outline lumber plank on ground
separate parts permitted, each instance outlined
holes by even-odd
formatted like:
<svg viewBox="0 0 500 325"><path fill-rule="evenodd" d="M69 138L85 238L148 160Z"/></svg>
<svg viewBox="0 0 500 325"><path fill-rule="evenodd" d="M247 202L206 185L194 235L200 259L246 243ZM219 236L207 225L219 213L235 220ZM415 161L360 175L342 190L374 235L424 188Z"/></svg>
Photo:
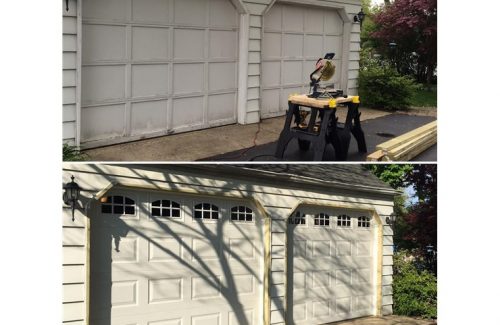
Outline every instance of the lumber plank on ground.
<svg viewBox="0 0 500 325"><path fill-rule="evenodd" d="M437 121L434 121L423 126L392 139L376 146L376 151L367 156L367 161L408 161L415 157L430 147L437 143Z"/></svg>
<svg viewBox="0 0 500 325"><path fill-rule="evenodd" d="M389 151L423 134L437 130L437 121L432 122L411 131L387 141L380 144L376 146L376 150L382 150Z"/></svg>
<svg viewBox="0 0 500 325"><path fill-rule="evenodd" d="M366 161L381 161L384 156L384 154L382 150L378 150L374 152L367 156Z"/></svg>

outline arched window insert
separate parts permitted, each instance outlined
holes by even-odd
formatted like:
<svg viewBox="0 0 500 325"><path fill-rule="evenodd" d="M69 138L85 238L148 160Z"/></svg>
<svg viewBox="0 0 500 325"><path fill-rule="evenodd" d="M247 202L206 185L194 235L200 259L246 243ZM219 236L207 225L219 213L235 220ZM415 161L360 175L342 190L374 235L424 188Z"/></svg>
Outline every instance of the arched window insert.
<svg viewBox="0 0 500 325"><path fill-rule="evenodd" d="M304 225L306 224L305 215L300 213L302 212L298 211L294 215L289 218L289 224Z"/></svg>
<svg viewBox="0 0 500 325"><path fill-rule="evenodd" d="M135 201L127 197L119 196L110 196L108 197L101 198L101 212L107 214L131 215L135 215Z"/></svg>
<svg viewBox="0 0 500 325"><path fill-rule="evenodd" d="M168 200L157 200L153 202L152 203L152 210L151 212L153 216L164 217L180 218L180 204L176 202Z"/></svg>
<svg viewBox="0 0 500 325"><path fill-rule="evenodd" d="M212 204L206 203L200 203L195 206L194 215L195 219L219 219L219 208L216 206Z"/></svg>
<svg viewBox="0 0 500 325"><path fill-rule="evenodd" d="M232 208L231 209L231 220L236 221L244 221L249 222L253 221L253 213L252 209L249 208L244 206L236 206Z"/></svg>
<svg viewBox="0 0 500 325"><path fill-rule="evenodd" d="M346 215L341 215L337 217L337 226L340 227L351 227L351 217Z"/></svg>
<svg viewBox="0 0 500 325"><path fill-rule="evenodd" d="M330 217L328 214L322 213L320 213L314 216L314 225L317 226L329 226L330 224Z"/></svg>
<svg viewBox="0 0 500 325"><path fill-rule="evenodd" d="M370 226L370 218L365 216L362 216L358 218L358 227L369 228Z"/></svg>

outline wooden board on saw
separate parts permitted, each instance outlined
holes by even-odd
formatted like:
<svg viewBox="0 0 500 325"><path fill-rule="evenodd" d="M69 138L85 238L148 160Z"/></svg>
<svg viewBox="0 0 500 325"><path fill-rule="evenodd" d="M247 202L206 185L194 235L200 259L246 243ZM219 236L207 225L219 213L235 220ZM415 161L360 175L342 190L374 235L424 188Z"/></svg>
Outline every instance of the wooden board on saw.
<svg viewBox="0 0 500 325"><path fill-rule="evenodd" d="M423 126L392 139L376 146L376 151L367 156L367 161L408 161L415 157L433 145L437 143L437 121L434 121Z"/></svg>
<svg viewBox="0 0 500 325"><path fill-rule="evenodd" d="M289 101L296 104L309 107L322 108L328 108L329 104L330 98L311 98L304 94L300 95L289 95ZM339 97L335 98L337 104L342 104L354 101L353 100L353 96L348 96L347 98L343 97Z"/></svg>

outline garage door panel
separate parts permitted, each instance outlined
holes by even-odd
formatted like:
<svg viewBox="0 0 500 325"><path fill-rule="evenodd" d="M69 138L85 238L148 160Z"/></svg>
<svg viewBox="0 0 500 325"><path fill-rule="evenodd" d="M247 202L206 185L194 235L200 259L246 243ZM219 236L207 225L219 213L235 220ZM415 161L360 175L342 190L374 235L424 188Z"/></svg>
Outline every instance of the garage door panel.
<svg viewBox="0 0 500 325"><path fill-rule="evenodd" d="M153 237L148 240L148 262L175 262L182 258L182 244L176 238L172 237L162 237L158 238Z"/></svg>
<svg viewBox="0 0 500 325"><path fill-rule="evenodd" d="M112 296L111 303L112 307L117 307L132 306L138 303L137 281L117 281L112 283L111 288L111 298Z"/></svg>
<svg viewBox="0 0 500 325"><path fill-rule="evenodd" d="M131 135L137 135L146 134L152 131L160 131L166 127L167 121L167 106L168 102L164 99L159 101L141 102L131 104Z"/></svg>
<svg viewBox="0 0 500 325"><path fill-rule="evenodd" d="M90 102L91 103L100 102L110 100L123 99L125 96L125 65L119 65L117 66L83 67L82 70L82 96L86 99L86 103Z"/></svg>
<svg viewBox="0 0 500 325"><path fill-rule="evenodd" d="M116 60L125 60L126 56L126 26L104 25L86 25L84 24L82 28L82 43L87 45L83 47L82 56L83 63Z"/></svg>
<svg viewBox="0 0 500 325"><path fill-rule="evenodd" d="M236 73L236 63L209 63L209 91L214 91L235 89L237 88Z"/></svg>
<svg viewBox="0 0 500 325"><path fill-rule="evenodd" d="M343 31L343 22L338 12L332 11L331 14L325 15L325 25L324 23L326 33L336 35L342 35Z"/></svg>
<svg viewBox="0 0 500 325"><path fill-rule="evenodd" d="M272 87L279 86L281 83L281 78L280 80L281 72L281 62L279 61L273 61L271 62L263 62L262 73L262 83L263 87ZM278 95L278 99L279 101L279 97Z"/></svg>
<svg viewBox="0 0 500 325"><path fill-rule="evenodd" d="M301 34L285 34L283 37L283 57L286 58L301 58L303 55L303 47L304 49L303 38L304 36Z"/></svg>
<svg viewBox="0 0 500 325"><path fill-rule="evenodd" d="M132 97L143 97L166 96L169 92L169 64L136 64L132 66Z"/></svg>
<svg viewBox="0 0 500 325"><path fill-rule="evenodd" d="M325 36L324 51L327 52L332 52L332 50L335 54L335 59L338 60L342 58L342 50L341 52L342 46L342 37L340 36Z"/></svg>
<svg viewBox="0 0 500 325"><path fill-rule="evenodd" d="M285 61L283 65L283 79L282 81L283 85L292 85L301 84L303 74L302 69L302 61Z"/></svg>
<svg viewBox="0 0 500 325"><path fill-rule="evenodd" d="M282 36L281 33L276 33L268 32L264 38L263 40L262 55L263 60L277 58L279 59L281 56L281 40Z"/></svg>
<svg viewBox="0 0 500 325"><path fill-rule="evenodd" d="M201 29L183 29L175 28L174 31L174 59L199 60L203 60L204 56L205 56L204 52L205 44L204 39L205 35L205 31Z"/></svg>
<svg viewBox="0 0 500 325"><path fill-rule="evenodd" d="M209 34L209 59L217 59L236 60L238 53L238 36L236 31L218 30L211 30Z"/></svg>
<svg viewBox="0 0 500 325"><path fill-rule="evenodd" d="M122 136L124 133L125 125L124 121L125 109L125 104L120 104L116 105L110 105L94 107L89 107L82 109L82 136L86 139L94 140L108 138L112 138Z"/></svg>
<svg viewBox="0 0 500 325"><path fill-rule="evenodd" d="M122 21L127 19L127 7L123 5L123 0L87 0L82 2L84 15L84 18L95 19L118 20L122 20Z"/></svg>
<svg viewBox="0 0 500 325"><path fill-rule="evenodd" d="M209 20L210 26L217 27L238 27L238 14L231 2L226 0L212 0L210 3L210 13Z"/></svg>
<svg viewBox="0 0 500 325"><path fill-rule="evenodd" d="M305 51L304 56L307 58L317 59L323 57L325 53L324 49L323 48L323 36L321 35L306 35L305 38ZM311 71L312 73L312 68Z"/></svg>
<svg viewBox="0 0 500 325"><path fill-rule="evenodd" d="M169 42L170 32L168 28L152 27L136 27L132 27L132 59L141 61L164 60L169 60Z"/></svg>
<svg viewBox="0 0 500 325"><path fill-rule="evenodd" d="M304 7L290 6L284 6L282 10L283 10L283 30L289 32L302 32L304 28L303 21L303 15Z"/></svg>
<svg viewBox="0 0 500 325"><path fill-rule="evenodd" d="M184 25L203 26L207 24L206 12L208 8L206 7L207 2L203 0L175 0L174 5L175 14L174 19L175 23Z"/></svg>
<svg viewBox="0 0 500 325"><path fill-rule="evenodd" d="M152 23L170 23L170 4L173 0L132 0L132 20L137 21Z"/></svg>
<svg viewBox="0 0 500 325"><path fill-rule="evenodd" d="M234 107L236 104L236 93L212 95L210 95L208 99L208 119L211 121L217 121L231 119L235 120Z"/></svg>
<svg viewBox="0 0 500 325"><path fill-rule="evenodd" d="M203 89L204 85L204 68L203 64L190 63L188 64L174 64L173 85L174 94L186 94L190 93L199 92Z"/></svg>
<svg viewBox="0 0 500 325"><path fill-rule="evenodd" d="M262 105L263 111L264 111L268 114L273 114L279 112L280 104L280 89L278 89L264 90L266 89L262 90Z"/></svg>
<svg viewBox="0 0 500 325"><path fill-rule="evenodd" d="M305 11L304 28L305 32L310 33L317 33L321 34L323 33L324 25L324 11L320 9L312 9L310 8L306 10Z"/></svg>

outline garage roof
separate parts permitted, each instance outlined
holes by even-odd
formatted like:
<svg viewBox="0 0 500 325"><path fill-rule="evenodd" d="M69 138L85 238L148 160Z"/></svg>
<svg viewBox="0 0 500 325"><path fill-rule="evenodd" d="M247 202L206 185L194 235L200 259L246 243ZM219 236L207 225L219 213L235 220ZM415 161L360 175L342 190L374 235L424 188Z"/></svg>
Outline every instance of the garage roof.
<svg viewBox="0 0 500 325"><path fill-rule="evenodd" d="M236 165L235 167L258 170L293 177L304 178L332 183L338 183L351 186L358 186L378 188L378 189L393 190L389 185L382 181L361 165L345 164L258 164L250 165Z"/></svg>

